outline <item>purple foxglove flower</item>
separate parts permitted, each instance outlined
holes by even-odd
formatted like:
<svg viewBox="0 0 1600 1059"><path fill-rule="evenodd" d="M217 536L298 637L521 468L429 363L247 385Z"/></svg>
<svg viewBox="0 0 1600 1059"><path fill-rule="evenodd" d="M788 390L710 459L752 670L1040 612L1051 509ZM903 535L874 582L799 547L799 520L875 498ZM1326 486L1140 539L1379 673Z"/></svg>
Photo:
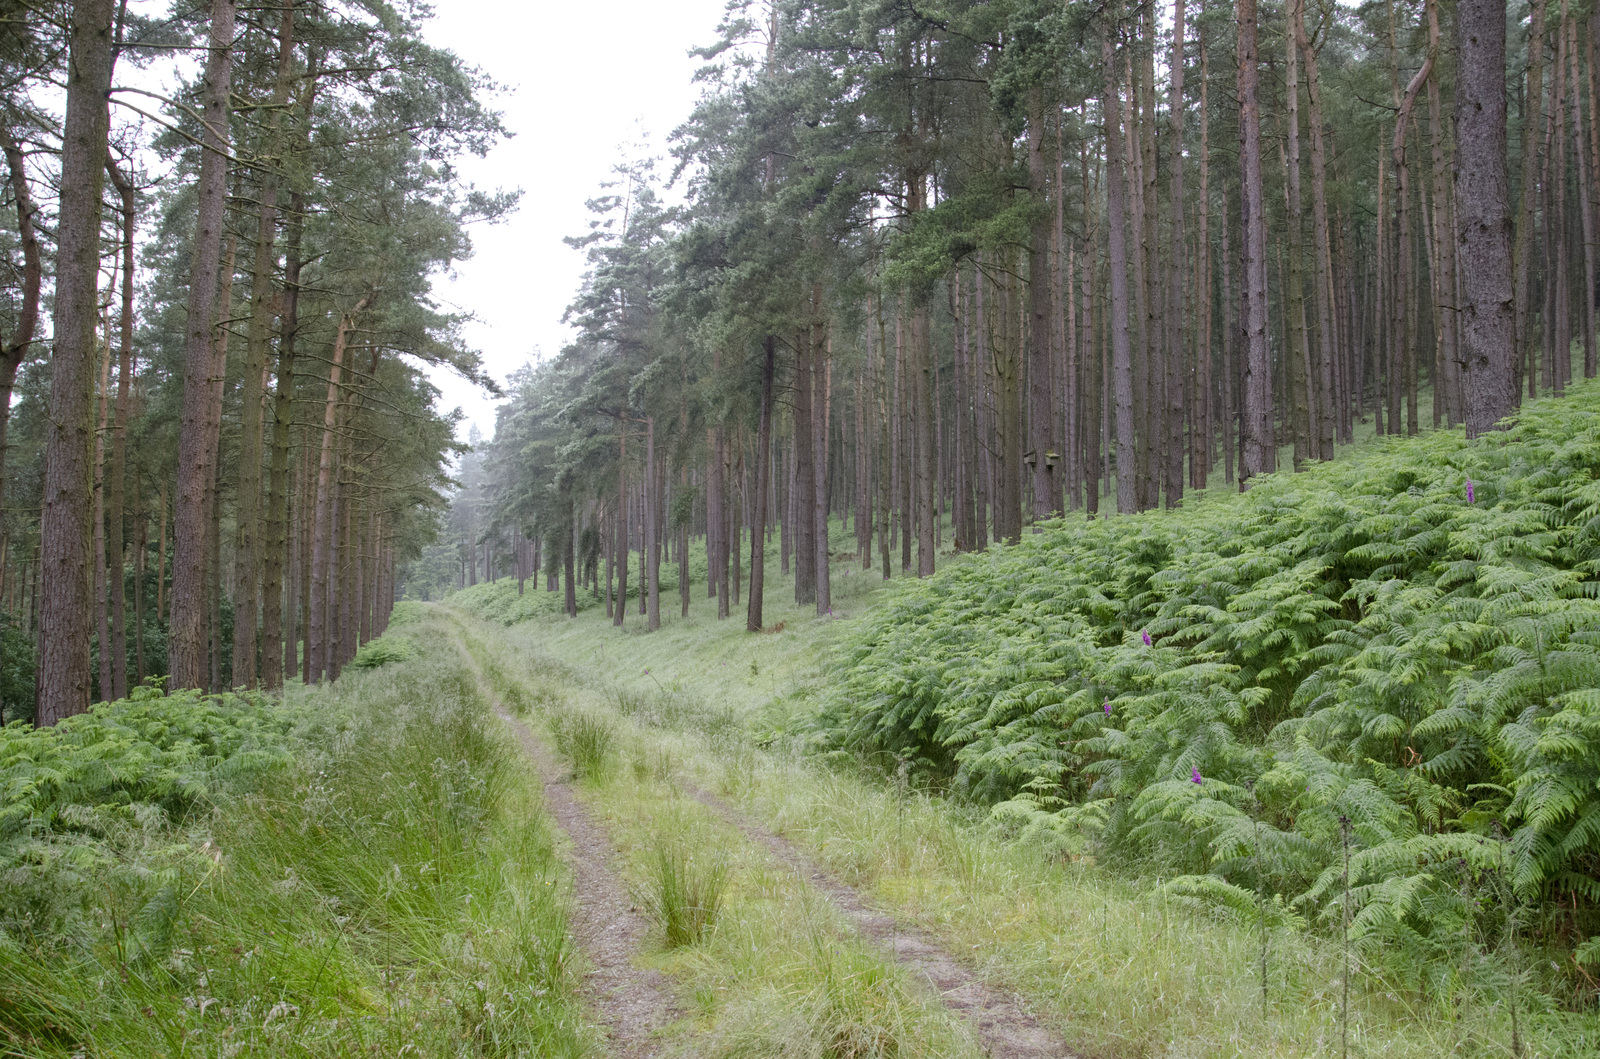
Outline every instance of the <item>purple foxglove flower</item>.
<svg viewBox="0 0 1600 1059"><path fill-rule="evenodd" d="M1112 712L1112 706L1108 698L1106 698L1103 703L1103 708L1105 715L1110 716Z"/></svg>
<svg viewBox="0 0 1600 1059"><path fill-rule="evenodd" d="M1197 766L1192 766L1191 777L1192 782L1198 785L1203 783L1201 772Z"/></svg>
<svg viewBox="0 0 1600 1059"><path fill-rule="evenodd" d="M1466 483L1466 497L1469 504L1475 504L1475 497L1473 484L1469 477Z"/></svg>
<svg viewBox="0 0 1600 1059"><path fill-rule="evenodd" d="M1152 645L1152 640L1147 630L1142 630L1141 634L1144 645L1148 647Z"/></svg>

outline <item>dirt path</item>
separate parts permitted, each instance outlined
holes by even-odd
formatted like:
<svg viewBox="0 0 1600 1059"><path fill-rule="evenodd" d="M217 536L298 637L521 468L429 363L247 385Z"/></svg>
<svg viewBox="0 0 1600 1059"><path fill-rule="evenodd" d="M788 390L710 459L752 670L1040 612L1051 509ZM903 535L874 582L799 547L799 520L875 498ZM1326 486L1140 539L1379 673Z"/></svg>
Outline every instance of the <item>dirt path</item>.
<svg viewBox="0 0 1600 1059"><path fill-rule="evenodd" d="M679 1015L666 976L634 967L633 960L648 933L648 924L635 910L612 862L612 848L605 832L577 800L564 769L523 723L505 711L485 684L477 664L463 644L462 651L498 712L509 724L543 780L548 810L572 841L568 857L574 877L573 935L595 967L586 990L597 1017L611 1030L614 1054L625 1059L645 1059L665 1051L651 1035ZM688 783L683 790L770 853L832 902L859 934L888 950L896 961L917 972L947 1007L967 1020L985 1053L993 1059L1073 1059L1065 1041L1027 1012L1019 998L989 985L923 933L870 906L859 891L837 879L782 836L754 822L723 800Z"/></svg>
<svg viewBox="0 0 1600 1059"><path fill-rule="evenodd" d="M657 1034L683 1015L665 975L635 966L634 960L648 937L650 925L637 911L614 863L614 851L606 833L578 800L569 781L569 773L523 723L505 710L485 681L479 665L464 644L457 643L480 686L514 734L540 777L547 811L570 841L563 853L573 877L573 902L570 925L575 942L592 967L581 989L592 1015L608 1031L608 1054L619 1059L654 1059L668 1050Z"/></svg>
<svg viewBox="0 0 1600 1059"><path fill-rule="evenodd" d="M607 835L576 799L565 770L522 722L497 707L541 776L548 812L571 840L567 858L573 877L573 908L571 927L575 940L592 965L583 990L593 1013L610 1033L611 1054L622 1059L646 1059L665 1054L666 1048L654 1035L681 1016L667 978L658 971L638 968L633 962L649 934L649 923L638 913L613 863L613 851Z"/></svg>
<svg viewBox="0 0 1600 1059"><path fill-rule="evenodd" d="M725 801L690 784L682 789L755 842L760 843L837 906L857 931L890 951L898 962L920 973L946 1006L967 1019L985 1053L993 1059L1072 1059L1065 1041L1033 1017L1016 997L989 986L920 931L898 924L894 917L871 908L859 891L834 877L781 836L753 822Z"/></svg>

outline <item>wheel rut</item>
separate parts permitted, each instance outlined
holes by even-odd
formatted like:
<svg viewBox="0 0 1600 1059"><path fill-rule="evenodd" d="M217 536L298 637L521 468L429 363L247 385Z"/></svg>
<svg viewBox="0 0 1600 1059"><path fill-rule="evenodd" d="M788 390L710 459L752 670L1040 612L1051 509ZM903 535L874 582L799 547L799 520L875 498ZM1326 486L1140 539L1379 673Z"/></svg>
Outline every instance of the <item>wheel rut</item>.
<svg viewBox="0 0 1600 1059"><path fill-rule="evenodd" d="M583 990L600 1022L609 1030L613 1054L623 1059L650 1059L667 1053L658 1032L683 1015L665 974L637 967L634 961L649 934L649 924L635 909L614 863L615 853L605 830L577 799L566 770L525 724L506 710L484 680L476 659L461 645L462 652L496 711L511 728L542 780L548 811L571 841L566 855L574 880L573 935L594 967ZM721 798L680 779L682 791L762 847L832 903L859 935L881 946L898 963L914 971L946 1007L966 1020L985 1054L993 1059L1077 1059L1063 1039L1028 1011L1020 997L990 985L925 933L872 906L860 891L837 878L783 836L759 824Z"/></svg>
<svg viewBox="0 0 1600 1059"><path fill-rule="evenodd" d="M570 840L562 853L573 876L570 934L591 966L580 989L593 1018L607 1031L608 1053L618 1059L654 1059L669 1053L660 1033L684 1015L665 974L635 964L650 934L650 924L636 909L617 868L615 851L605 830L577 799L566 769L534 735L527 725L506 710L483 678L480 667L464 644L458 644L480 687L511 730L541 779L547 812Z"/></svg>
<svg viewBox="0 0 1600 1059"><path fill-rule="evenodd" d="M897 962L917 972L947 1007L967 1020L984 1052L993 1059L1076 1059L1064 1040L1027 1011L1020 998L983 982L973 971L949 954L927 935L872 907L860 892L831 874L782 836L758 824L717 796L686 783L682 790L770 852L831 901L858 933L890 951Z"/></svg>

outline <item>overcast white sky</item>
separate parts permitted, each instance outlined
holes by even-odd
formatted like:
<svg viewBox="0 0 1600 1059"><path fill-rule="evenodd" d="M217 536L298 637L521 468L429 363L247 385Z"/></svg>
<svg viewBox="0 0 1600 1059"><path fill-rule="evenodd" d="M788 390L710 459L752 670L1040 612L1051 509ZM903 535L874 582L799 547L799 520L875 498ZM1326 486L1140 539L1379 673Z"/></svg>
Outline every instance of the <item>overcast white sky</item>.
<svg viewBox="0 0 1600 1059"><path fill-rule="evenodd" d="M665 149L667 134L688 115L700 89L690 81L699 62L687 55L689 48L710 43L725 0L609 0L599 3L504 0L437 0L436 15L424 32L430 43L449 48L508 88L498 105L515 136L482 159L468 158L462 167L467 177L482 187L522 188L522 207L507 222L473 229L474 257L435 285L443 304L478 318L465 329L466 342L481 351L486 368L499 381L538 353L554 356L571 334L559 321L583 270L582 254L562 244L562 237L586 232L589 216L584 206L623 155L619 148L637 141L642 126L657 154ZM455 376L440 371L433 379L443 392L443 408L461 407L470 423L492 434L493 400Z"/></svg>

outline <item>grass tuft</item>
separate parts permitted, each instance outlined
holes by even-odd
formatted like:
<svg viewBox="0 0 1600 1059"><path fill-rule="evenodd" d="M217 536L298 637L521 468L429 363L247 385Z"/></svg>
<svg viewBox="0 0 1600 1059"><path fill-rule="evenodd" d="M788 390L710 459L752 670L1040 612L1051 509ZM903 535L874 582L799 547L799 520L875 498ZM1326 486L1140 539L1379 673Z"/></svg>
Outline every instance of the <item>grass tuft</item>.
<svg viewBox="0 0 1600 1059"><path fill-rule="evenodd" d="M714 851L697 851L682 839L668 838L659 842L654 852L648 904L652 913L662 928L668 948L678 948L698 944L712 928L720 910L729 872L727 861Z"/></svg>
<svg viewBox="0 0 1600 1059"><path fill-rule="evenodd" d="M552 738L558 751L572 762L575 774L580 778L603 779L609 772L617 742L617 730L611 720L583 709L551 714L549 724Z"/></svg>

